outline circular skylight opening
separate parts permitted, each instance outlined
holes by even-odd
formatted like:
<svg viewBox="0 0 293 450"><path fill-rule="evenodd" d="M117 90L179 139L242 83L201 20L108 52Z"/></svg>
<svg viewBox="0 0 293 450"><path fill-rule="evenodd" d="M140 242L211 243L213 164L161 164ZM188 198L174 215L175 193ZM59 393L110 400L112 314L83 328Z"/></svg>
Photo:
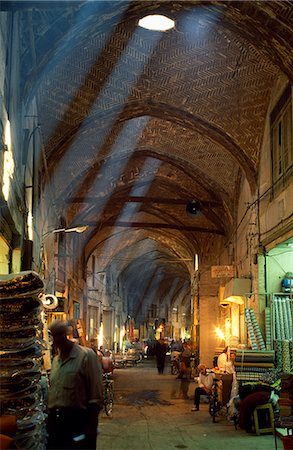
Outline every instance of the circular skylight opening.
<svg viewBox="0 0 293 450"><path fill-rule="evenodd" d="M171 19L165 16L156 14L157 15L150 15L146 16L139 20L138 25L146 29L157 31L166 31L173 28L175 26L175 22Z"/></svg>

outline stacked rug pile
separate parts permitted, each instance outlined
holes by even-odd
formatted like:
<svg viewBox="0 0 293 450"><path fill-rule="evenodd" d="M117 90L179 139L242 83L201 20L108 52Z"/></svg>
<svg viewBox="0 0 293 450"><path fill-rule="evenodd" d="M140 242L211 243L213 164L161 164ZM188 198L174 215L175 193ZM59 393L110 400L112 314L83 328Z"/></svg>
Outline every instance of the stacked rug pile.
<svg viewBox="0 0 293 450"><path fill-rule="evenodd" d="M277 367L281 372L288 373L293 373L293 359L292 336L292 301L288 295L284 294L274 294L272 300L271 305L272 327L273 346L276 352L276 361Z"/></svg>
<svg viewBox="0 0 293 450"><path fill-rule="evenodd" d="M43 283L36 272L29 271L10 275L0 276L0 387L1 415L14 415L17 419L17 432L15 436L16 446L22 450L42 450L46 448L45 414L44 387L44 382L42 378L43 354L45 344L42 338L42 318L43 304L39 297L43 287Z"/></svg>

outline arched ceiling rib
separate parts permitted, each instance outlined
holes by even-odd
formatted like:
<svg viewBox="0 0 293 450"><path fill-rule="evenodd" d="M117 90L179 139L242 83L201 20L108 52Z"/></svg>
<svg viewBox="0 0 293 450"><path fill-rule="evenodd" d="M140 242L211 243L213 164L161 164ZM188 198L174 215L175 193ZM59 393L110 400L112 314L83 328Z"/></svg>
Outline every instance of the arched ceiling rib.
<svg viewBox="0 0 293 450"><path fill-rule="evenodd" d="M126 2L1 2L1 9L18 9L22 30L20 51L24 102L29 110L35 96L39 113L38 122L44 141L42 161L46 160L43 188L55 193L54 202L68 225L85 220L93 224L84 237L86 260L94 250L106 268L117 255L129 253L136 262L116 265L117 274L135 291L135 280L143 279L145 287L151 284L152 278L141 263L148 251L149 239L155 247L151 253L163 274L169 272L182 288L182 299L187 298L183 280L193 271L191 265L168 264L166 255L175 254L180 258L192 258L195 253L202 254L223 243L233 228L238 198L239 181L247 181L253 194L256 186L262 141L273 86L281 77L293 81L292 35L292 3L288 1L186 1ZM176 20L176 28L165 33L154 33L137 27L137 20L151 11L164 13ZM193 220L186 215L184 202L193 198L202 201L204 213ZM127 223L127 227L116 229L117 221ZM131 201L131 197L143 197L145 201ZM134 222L140 222L140 228L130 228ZM166 225L182 227L180 229L162 228ZM162 227L148 228L159 221ZM162 299L167 291L161 286ZM206 233L202 229L214 231Z"/></svg>

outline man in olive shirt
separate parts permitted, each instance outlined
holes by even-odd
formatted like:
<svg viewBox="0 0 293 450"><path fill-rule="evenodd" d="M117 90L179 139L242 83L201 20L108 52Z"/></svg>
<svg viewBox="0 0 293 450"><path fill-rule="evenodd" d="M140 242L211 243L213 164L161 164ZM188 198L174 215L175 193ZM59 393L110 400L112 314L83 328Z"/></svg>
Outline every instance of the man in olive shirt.
<svg viewBox="0 0 293 450"><path fill-rule="evenodd" d="M102 372L100 361L92 350L77 344L67 338L67 322L55 321L50 326L54 346L58 349L58 354L54 357L50 374L50 380L48 402L48 449L96 449L96 443L98 419L98 415L103 403Z"/></svg>

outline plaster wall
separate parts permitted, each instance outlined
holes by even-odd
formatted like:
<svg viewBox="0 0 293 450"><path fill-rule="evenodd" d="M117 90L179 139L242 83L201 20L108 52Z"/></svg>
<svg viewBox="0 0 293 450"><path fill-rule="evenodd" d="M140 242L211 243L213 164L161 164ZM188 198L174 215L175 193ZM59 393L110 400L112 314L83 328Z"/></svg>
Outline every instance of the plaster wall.
<svg viewBox="0 0 293 450"><path fill-rule="evenodd" d="M260 200L259 211L260 235L260 241L262 245L266 246L289 230L291 230L291 236L293 233L292 229L293 223L293 200L293 181L273 198L272 193L271 154L270 131L270 114L287 85L288 81L286 77L282 76L277 80L272 94L267 117L261 154L260 161L259 186L259 196Z"/></svg>

